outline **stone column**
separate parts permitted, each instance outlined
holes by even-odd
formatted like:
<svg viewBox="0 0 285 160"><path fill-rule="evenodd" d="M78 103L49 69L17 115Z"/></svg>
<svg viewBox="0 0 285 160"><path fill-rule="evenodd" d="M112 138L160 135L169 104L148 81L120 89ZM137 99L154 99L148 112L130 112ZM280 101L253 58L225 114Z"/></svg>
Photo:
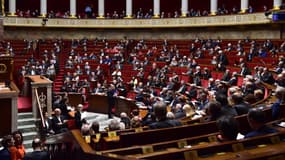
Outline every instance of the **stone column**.
<svg viewBox="0 0 285 160"><path fill-rule="evenodd" d="M188 0L182 0L181 3L181 17L186 17L188 12Z"/></svg>
<svg viewBox="0 0 285 160"><path fill-rule="evenodd" d="M34 118L38 118L38 110L37 105L36 92L35 91L38 87L32 85L31 89L32 87L32 109Z"/></svg>
<svg viewBox="0 0 285 160"><path fill-rule="evenodd" d="M0 10L1 8L1 13L0 13L3 17L5 14L5 0L1 0L1 4L0 8L1 6Z"/></svg>
<svg viewBox="0 0 285 160"><path fill-rule="evenodd" d="M273 3L273 10L280 10L280 6L282 5L282 0L274 0Z"/></svg>
<svg viewBox="0 0 285 160"><path fill-rule="evenodd" d="M104 18L105 15L105 11L104 0L98 0L98 17L96 18Z"/></svg>
<svg viewBox="0 0 285 160"><path fill-rule="evenodd" d="M40 7L41 17L46 17L47 13L47 0L41 0L40 4L41 2Z"/></svg>
<svg viewBox="0 0 285 160"><path fill-rule="evenodd" d="M218 4L218 0L210 0L210 14L212 15L216 15L217 13Z"/></svg>
<svg viewBox="0 0 285 160"><path fill-rule="evenodd" d="M51 116L52 112L52 84L51 84L46 87L47 91L47 111L49 116Z"/></svg>
<svg viewBox="0 0 285 160"><path fill-rule="evenodd" d="M241 4L240 13L246 13L248 9L249 3L249 1L247 0L241 0Z"/></svg>
<svg viewBox="0 0 285 160"><path fill-rule="evenodd" d="M132 18L133 17L132 8L132 0L126 0L126 18Z"/></svg>
<svg viewBox="0 0 285 160"><path fill-rule="evenodd" d="M17 130L18 124L17 125L18 121L17 123L18 117L18 99L17 97L13 97L12 100L12 114L11 118L12 118L11 128L12 132Z"/></svg>
<svg viewBox="0 0 285 160"><path fill-rule="evenodd" d="M9 0L9 16L15 16L16 10L16 0Z"/></svg>
<svg viewBox="0 0 285 160"><path fill-rule="evenodd" d="M153 4L154 3L153 9L154 7L153 12L154 10L154 18L159 18L160 16L160 0L154 0Z"/></svg>
<svg viewBox="0 0 285 160"><path fill-rule="evenodd" d="M72 18L76 18L76 0L70 0L70 17Z"/></svg>

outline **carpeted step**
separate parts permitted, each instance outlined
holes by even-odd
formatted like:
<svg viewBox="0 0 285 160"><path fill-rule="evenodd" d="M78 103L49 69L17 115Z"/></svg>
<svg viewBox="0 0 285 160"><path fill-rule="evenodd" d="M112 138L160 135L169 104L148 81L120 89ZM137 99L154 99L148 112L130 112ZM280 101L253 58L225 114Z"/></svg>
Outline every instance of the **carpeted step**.
<svg viewBox="0 0 285 160"><path fill-rule="evenodd" d="M32 110L32 98L30 97L18 97L18 111L19 113L24 112L31 112Z"/></svg>

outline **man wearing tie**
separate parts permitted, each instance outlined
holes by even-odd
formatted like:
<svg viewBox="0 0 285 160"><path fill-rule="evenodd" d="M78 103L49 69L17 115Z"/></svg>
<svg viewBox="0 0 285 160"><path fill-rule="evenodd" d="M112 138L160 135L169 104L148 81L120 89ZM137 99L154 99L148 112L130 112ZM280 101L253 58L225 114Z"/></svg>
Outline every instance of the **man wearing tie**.
<svg viewBox="0 0 285 160"><path fill-rule="evenodd" d="M55 133L53 130L52 121L53 120L48 117L48 113L46 112L45 111L44 120L45 125L43 129L45 137L46 136L47 136L51 135Z"/></svg>

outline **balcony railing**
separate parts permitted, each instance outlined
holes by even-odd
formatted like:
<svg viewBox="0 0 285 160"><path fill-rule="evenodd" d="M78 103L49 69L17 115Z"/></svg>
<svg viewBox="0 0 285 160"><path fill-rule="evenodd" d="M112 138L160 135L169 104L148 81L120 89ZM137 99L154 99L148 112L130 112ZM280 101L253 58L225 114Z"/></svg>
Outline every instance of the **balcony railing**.
<svg viewBox="0 0 285 160"><path fill-rule="evenodd" d="M249 25L264 24L271 23L271 20L266 17L263 13L256 13L252 14L241 14L231 15L215 16L199 17L177 18L153 19L52 19L32 18L8 17L4 17L3 25L6 27L12 26L13 27L45 27L68 28L167 28L190 27L200 27L221 26L244 25Z"/></svg>

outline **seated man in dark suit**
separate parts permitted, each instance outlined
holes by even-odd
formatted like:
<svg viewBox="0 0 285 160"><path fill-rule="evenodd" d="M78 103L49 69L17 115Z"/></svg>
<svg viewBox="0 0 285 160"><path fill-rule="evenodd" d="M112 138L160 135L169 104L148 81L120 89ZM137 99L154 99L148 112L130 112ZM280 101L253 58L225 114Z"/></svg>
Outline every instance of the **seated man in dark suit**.
<svg viewBox="0 0 285 160"><path fill-rule="evenodd" d="M57 107L54 111L55 114L53 118L52 117L52 121L53 131L54 129L55 133L59 133L66 132L68 130L67 125L67 119L66 121L63 115L61 115L61 110L58 108Z"/></svg>
<svg viewBox="0 0 285 160"><path fill-rule="evenodd" d="M206 121L213 121L217 120L223 116L223 113L221 109L221 103L217 101L210 101L210 102L206 104L205 109L206 107L206 112L208 117L207 117Z"/></svg>
<svg viewBox="0 0 285 160"><path fill-rule="evenodd" d="M32 143L33 151L34 152L28 153L24 156L24 160L50 160L50 156L48 152L43 150L42 148L42 144L40 139L39 138L35 138Z"/></svg>
<svg viewBox="0 0 285 160"><path fill-rule="evenodd" d="M252 129L252 131L246 134L244 138L248 138L252 137L259 136L263 135L277 132L278 131L274 129L269 127L265 124L266 118L265 113L260 109L259 109L254 108L249 111L247 116L248 122L250 126Z"/></svg>
<svg viewBox="0 0 285 160"><path fill-rule="evenodd" d="M268 70L267 68L264 68L263 73L261 75L261 80L266 83L273 85L275 82L275 80L273 76Z"/></svg>
<svg viewBox="0 0 285 160"><path fill-rule="evenodd" d="M156 118L156 122L151 123L149 126L151 129L165 128L177 126L179 126L182 124L179 121L175 120L171 120L167 119L166 114L167 114L167 110L166 105L164 102L160 101L154 104L154 113Z"/></svg>
<svg viewBox="0 0 285 160"><path fill-rule="evenodd" d="M78 106L76 108L75 117L74 115L75 123L76 127L79 129L81 129L83 120L83 118L81 117L83 106L82 104L78 104Z"/></svg>
<svg viewBox="0 0 285 160"><path fill-rule="evenodd" d="M44 120L45 126L43 128L43 132L44 136L48 136L54 134L52 123L52 118L51 120L48 116L48 114L46 111L44 115Z"/></svg>
<svg viewBox="0 0 285 160"><path fill-rule="evenodd" d="M12 136L10 135L6 135L8 136L4 136L1 142L1 144L3 148L3 149L0 150L0 159L3 160L11 160L11 153L12 155L11 147L14 146L14 141ZM16 149L14 149L13 152L16 152Z"/></svg>
<svg viewBox="0 0 285 160"><path fill-rule="evenodd" d="M218 140L222 142L226 141L230 141L238 139L237 138L237 137L239 130L239 126L238 122L234 117L230 116L223 116L223 117L216 121L217 127L220 133L217 136Z"/></svg>
<svg viewBox="0 0 285 160"><path fill-rule="evenodd" d="M251 105L244 102L242 95L239 93L234 93L231 98L232 98L233 104L234 102L233 108L235 108L237 113L239 114L237 115L247 114L249 110L251 107Z"/></svg>

